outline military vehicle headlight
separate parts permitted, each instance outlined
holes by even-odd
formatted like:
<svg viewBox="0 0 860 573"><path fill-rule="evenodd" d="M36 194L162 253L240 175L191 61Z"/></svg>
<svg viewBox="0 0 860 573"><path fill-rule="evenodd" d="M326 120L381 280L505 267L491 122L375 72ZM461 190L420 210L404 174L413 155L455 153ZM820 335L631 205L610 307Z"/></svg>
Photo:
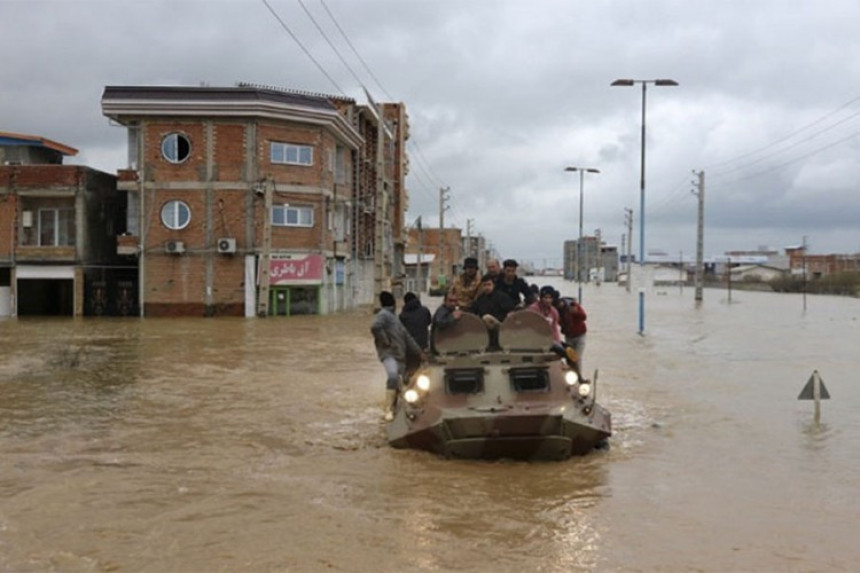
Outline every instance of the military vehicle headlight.
<svg viewBox="0 0 860 573"><path fill-rule="evenodd" d="M417 377L415 385L416 384L417 388L423 391L428 391L430 387L430 379L426 374L422 374Z"/></svg>
<svg viewBox="0 0 860 573"><path fill-rule="evenodd" d="M570 370L565 373L564 377L565 381L568 386L573 386L579 381L579 377L576 371Z"/></svg>
<svg viewBox="0 0 860 573"><path fill-rule="evenodd" d="M420 396L417 391L413 389L408 389L403 396L407 403L413 404L418 401Z"/></svg>
<svg viewBox="0 0 860 573"><path fill-rule="evenodd" d="M586 397L590 395L591 391L591 384L587 383L583 383L579 385L578 390L578 394L582 397Z"/></svg>

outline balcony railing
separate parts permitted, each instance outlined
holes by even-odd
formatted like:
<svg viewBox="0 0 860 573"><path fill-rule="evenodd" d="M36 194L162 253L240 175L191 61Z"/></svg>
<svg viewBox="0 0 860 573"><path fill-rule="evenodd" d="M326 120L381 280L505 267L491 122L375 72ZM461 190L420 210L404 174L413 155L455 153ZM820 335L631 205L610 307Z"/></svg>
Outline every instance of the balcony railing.
<svg viewBox="0 0 860 573"><path fill-rule="evenodd" d="M121 235L116 237L117 245L117 255L134 255L138 254L138 237L133 235Z"/></svg>

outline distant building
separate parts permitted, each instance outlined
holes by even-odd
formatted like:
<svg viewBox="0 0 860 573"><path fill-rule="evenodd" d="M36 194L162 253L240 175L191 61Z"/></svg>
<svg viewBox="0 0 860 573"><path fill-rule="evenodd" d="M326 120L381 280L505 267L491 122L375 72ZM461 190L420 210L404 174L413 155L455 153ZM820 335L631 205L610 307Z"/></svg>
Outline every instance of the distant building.
<svg viewBox="0 0 860 573"><path fill-rule="evenodd" d="M754 265L739 265L730 269L731 277L732 281L749 281L766 282L780 278L787 274L787 270L768 265L760 264Z"/></svg>
<svg viewBox="0 0 860 573"><path fill-rule="evenodd" d="M135 313L134 299L124 298L125 289L132 290L135 273L124 268L115 248L115 234L123 232L124 214L117 193L115 176L85 166L63 165L63 157L77 155L76 149L39 136L0 132L0 231L0 303L0 316L23 316L38 315L71 316Z"/></svg>
<svg viewBox="0 0 860 573"><path fill-rule="evenodd" d="M594 280L600 280L610 282L614 282L618 280L619 263L617 247L603 244L599 236L584 236L582 240L582 266L579 262L580 251L577 240L569 240L564 242L563 249L563 275L567 280L586 282Z"/></svg>
<svg viewBox="0 0 860 573"><path fill-rule="evenodd" d="M806 274L811 278L821 278L835 273L846 272L860 272L860 253L852 254L805 254L805 247L801 246L786 247L786 253L789 259L790 271L793 275L803 274L805 269Z"/></svg>
<svg viewBox="0 0 860 573"><path fill-rule="evenodd" d="M462 229L448 227L444 229L424 227L420 229L415 226L409 228L407 232L407 255L417 256L419 249L426 255L433 257L429 272L429 288L443 288L461 271L463 260L467 255L464 250L466 241L462 234ZM479 267L483 268L483 264L479 259Z"/></svg>

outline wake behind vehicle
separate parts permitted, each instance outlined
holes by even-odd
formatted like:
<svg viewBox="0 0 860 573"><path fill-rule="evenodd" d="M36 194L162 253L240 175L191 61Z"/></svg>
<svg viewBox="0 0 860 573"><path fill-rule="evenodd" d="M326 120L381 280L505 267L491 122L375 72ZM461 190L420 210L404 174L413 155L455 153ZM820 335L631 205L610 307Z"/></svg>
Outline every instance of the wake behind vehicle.
<svg viewBox="0 0 860 573"><path fill-rule="evenodd" d="M582 455L605 443L611 433L610 413L596 403L596 380L583 379L574 362L566 360L564 352L554 351L551 327L538 313L523 310L510 313L499 327L497 344L491 344L490 333L480 317L466 313L450 328L436 331L435 344L436 353L430 362L417 370L400 393L393 421L387 426L388 440L393 447L423 449L451 458L565 459L573 455Z"/></svg>

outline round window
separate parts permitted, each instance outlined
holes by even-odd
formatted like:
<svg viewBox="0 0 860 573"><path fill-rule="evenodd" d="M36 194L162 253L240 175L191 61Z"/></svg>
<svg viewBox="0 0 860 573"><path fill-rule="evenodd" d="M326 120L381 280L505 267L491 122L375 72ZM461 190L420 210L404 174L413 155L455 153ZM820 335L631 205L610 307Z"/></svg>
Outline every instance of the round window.
<svg viewBox="0 0 860 573"><path fill-rule="evenodd" d="M189 206L184 201L174 200L164 204L161 211L161 218L164 225L171 230L178 230L186 228L190 222L191 214Z"/></svg>
<svg viewBox="0 0 860 573"><path fill-rule="evenodd" d="M161 147L164 158L172 163L181 163L188 159L190 154L191 146L189 139L185 135L178 133L172 133L167 135L163 138Z"/></svg>

